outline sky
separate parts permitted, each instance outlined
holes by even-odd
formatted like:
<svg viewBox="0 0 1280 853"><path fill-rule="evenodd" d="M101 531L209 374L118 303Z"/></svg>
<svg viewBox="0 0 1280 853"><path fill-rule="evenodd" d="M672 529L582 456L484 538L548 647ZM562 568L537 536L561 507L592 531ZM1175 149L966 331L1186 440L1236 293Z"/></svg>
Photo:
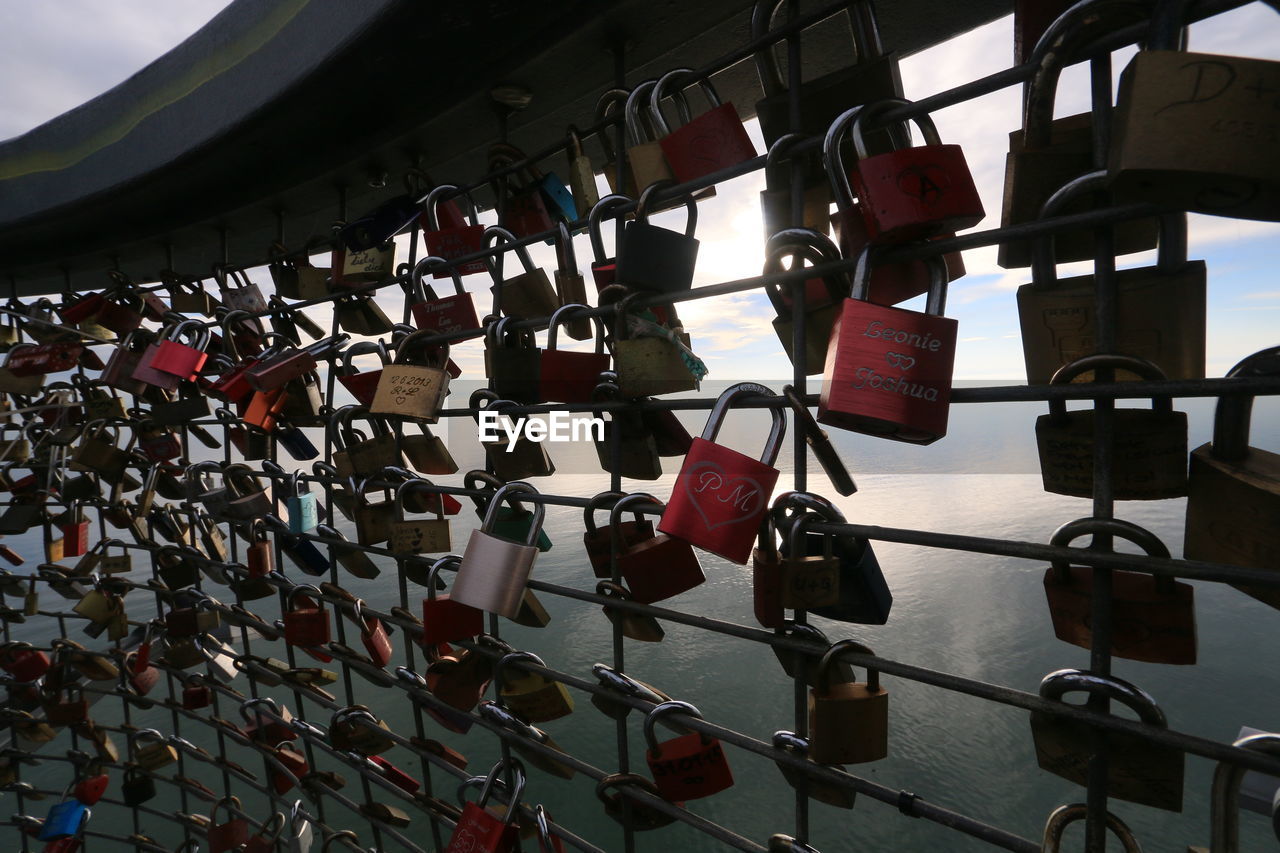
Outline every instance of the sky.
<svg viewBox="0 0 1280 853"><path fill-rule="evenodd" d="M15 136L116 85L195 31L226 5L225 0L129 0L119 3L72 0L38 3L0 0L0 31L6 34L0 65L0 140ZM1278 224L1195 216L1190 218L1190 256L1206 260L1209 269L1208 374L1221 375L1242 357L1276 342L1280 292L1271 245L1280 235ZM1029 271L1000 269L994 246L964 252L968 275L950 285L947 314L959 320L956 379L1024 380L1014 291L1029 280ZM680 314L713 380L788 379L791 371L770 324L775 314L762 292L684 303ZM717 198L702 205L697 236L702 240L694 286L760 274L763 256L758 200L764 177L757 173L720 185ZM998 226L1008 132L1019 125L1020 91L1016 86L933 115L944 142L961 144L988 212L979 229ZM906 97L918 99L1008 66L1012 60L1012 18L1003 18L901 62ZM1196 51L1280 59L1280 19L1262 3L1256 3L1192 27L1191 46ZM1056 116L1071 115L1088 109L1087 71L1083 66L1067 70L1060 82ZM473 344L454 354L468 375L479 376L481 353ZM485 276L464 278L482 311L489 303ZM1120 268L1153 264L1154 252L1121 257ZM533 260L550 271L556 262L549 247L536 246ZM655 216L654 223L683 230L682 213ZM585 272L591 260L586 238L577 239L578 260ZM1134 51L1129 49L1116 53L1113 64L1117 77ZM1089 272L1089 264L1062 265L1061 276ZM755 121L746 126L760 151L764 148ZM325 311L313 310L315 319L326 323ZM255 278L269 285L265 271Z"/></svg>

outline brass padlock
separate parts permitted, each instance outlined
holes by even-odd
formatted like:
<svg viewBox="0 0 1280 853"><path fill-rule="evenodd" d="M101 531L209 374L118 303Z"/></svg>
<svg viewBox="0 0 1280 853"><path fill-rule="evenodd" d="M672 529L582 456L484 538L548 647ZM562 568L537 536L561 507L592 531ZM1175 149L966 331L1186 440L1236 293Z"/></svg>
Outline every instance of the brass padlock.
<svg viewBox="0 0 1280 853"><path fill-rule="evenodd" d="M607 604L601 608L610 622L621 623L622 636L641 642L661 642L665 636L665 631L659 621L652 615L636 613L611 607ZM601 579L596 586L596 594L623 601L631 601L631 594L624 586Z"/></svg>
<svg viewBox="0 0 1280 853"><path fill-rule="evenodd" d="M1110 797L1175 812L1182 811L1184 756L1179 749L1154 742L1146 738L1114 730L1104 730L1109 754L1107 788ZM1094 727L1081 720L1034 710L1030 717L1038 764L1041 768L1078 784L1087 785ZM1167 727L1165 715L1149 694L1129 682L1076 670L1066 669L1049 673L1040 684L1040 696L1047 700L1060 701L1065 693L1076 692L1105 696L1121 702L1135 712L1146 725L1162 729Z"/></svg>
<svg viewBox="0 0 1280 853"><path fill-rule="evenodd" d="M627 97L625 105L625 122L627 141L626 153L630 175L637 193L641 193L655 183L665 180L674 181L674 176L659 142L657 130L653 126L649 111L641 108L648 103L651 94L657 83L657 79L649 79L635 86Z"/></svg>
<svg viewBox="0 0 1280 853"><path fill-rule="evenodd" d="M395 361L382 369L372 403L369 407L369 413L412 418L434 424L449 392L450 373L446 370L449 359L449 344L425 346L424 339L436 334L430 330L422 330L401 338L397 346Z"/></svg>
<svg viewBox="0 0 1280 853"><path fill-rule="evenodd" d="M777 766L788 783L794 788L800 789L802 785L810 798L840 808L851 809L855 806L856 790L851 787L831 783L811 775L785 762L778 761ZM775 749L803 760L808 758L809 741L789 731L776 731L772 737L772 744ZM842 771L845 769L838 765L829 765L830 769Z"/></svg>
<svg viewBox="0 0 1280 853"><path fill-rule="evenodd" d="M806 610L838 604L841 598L840 581L841 560L834 553L833 536L822 535L822 554L810 555L804 543L810 524L828 521L825 517L817 513L806 512L793 518L789 534L790 546L787 556L782 557L778 576L780 601L783 608Z"/></svg>
<svg viewBox="0 0 1280 853"><path fill-rule="evenodd" d="M145 770L154 771L168 764L176 762L179 756L177 750L160 731L153 729L144 729L137 732L134 738L135 749L133 762ZM140 745L145 741L155 741L144 745Z"/></svg>
<svg viewBox="0 0 1280 853"><path fill-rule="evenodd" d="M832 645L820 661L818 683L811 689L809 702L810 758L819 763L864 763L884 759L888 753L888 691L880 687L878 670L868 668L868 682L832 682L833 668L842 652L852 650L867 655L875 655L868 647L852 640L842 640Z"/></svg>
<svg viewBox="0 0 1280 853"><path fill-rule="evenodd" d="M532 662L539 666L547 666L541 658L529 652L516 652L502 656L495 668L495 683L497 695L503 704L526 721L536 723L558 719L572 713L574 706L573 700L564 684L538 673L522 671L516 675L506 669L513 662L523 660Z"/></svg>
<svg viewBox="0 0 1280 853"><path fill-rule="evenodd" d="M1058 807L1050 815L1046 823L1041 848L1046 853L1060 853L1062 838L1069 824L1087 819L1088 807L1084 804L1073 804ZM1106 825L1120 840L1125 853L1141 853L1142 849L1136 838L1126 824L1108 811L1105 819Z"/></svg>
<svg viewBox="0 0 1280 853"><path fill-rule="evenodd" d="M1117 408L1111 413L1113 442L1110 476L1114 500L1157 500L1184 496L1187 492L1187 418L1185 412L1173 411L1170 397L1155 397L1151 409ZM1050 400L1050 412L1036 420L1036 438L1044 489L1053 493L1085 498L1094 496L1094 466L1095 408L1067 411L1065 399ZM1085 357L1060 368L1052 377L1052 384L1068 384L1085 371L1124 369L1152 382L1167 378L1155 364L1137 357L1099 354Z"/></svg>
<svg viewBox="0 0 1280 853"><path fill-rule="evenodd" d="M670 701L671 697L651 685L639 681L602 663L597 663L592 666L592 671L603 687L630 697L655 704ZM593 693L591 699L592 704L603 713L615 719L624 719L632 710L630 706L598 693Z"/></svg>
<svg viewBox="0 0 1280 853"><path fill-rule="evenodd" d="M549 317L559 305L556 293L544 270L534 265L525 246L516 246L515 253L522 266L522 272L508 279L503 273L503 263L506 251L485 258L495 284L490 288L494 295L494 313L519 318L534 318ZM517 238L512 232L500 226L490 226L484 230L483 244L486 248L504 243L517 243Z"/></svg>
<svg viewBox="0 0 1280 853"><path fill-rule="evenodd" d="M397 446L396 437L388 428L383 418L370 415L367 409L351 405L342 407L335 411L329 420L329 440L334 446L332 457L337 476L342 478L355 477L365 478L375 476L387 466L401 467L403 459ZM367 436L352 426L352 420L362 416L370 426L372 435Z"/></svg>
<svg viewBox="0 0 1280 853"><path fill-rule="evenodd" d="M639 294L634 294L618 302L614 333L615 368L619 390L624 397L646 397L697 389L700 380L706 373L706 366L692 353L690 339L678 322L673 304L664 307L671 323L666 325L653 321L657 318L648 311L637 313L628 308L628 301ZM601 294L602 305L606 300L606 294Z"/></svg>
<svg viewBox="0 0 1280 853"><path fill-rule="evenodd" d="M1205 377L1206 267L1203 261L1187 262L1186 216L1180 213L1161 216L1159 253L1156 266L1117 270L1113 277L1115 289L1115 351L1153 361L1171 379L1196 379ZM1053 240L1045 238L1036 241L1031 283L1019 287L1016 294L1028 382L1045 384L1060 366L1096 352L1096 285L1092 274L1057 280L1054 268ZM1105 176L1100 172L1089 173L1063 187L1044 208L1044 217L1056 213L1064 200L1099 188ZM1116 379L1131 380L1137 376L1122 369Z"/></svg>
<svg viewBox="0 0 1280 853"><path fill-rule="evenodd" d="M1184 554L1187 559L1228 563L1249 568L1276 570L1280 553L1280 454L1248 446L1252 397L1226 394L1217 401L1212 442L1196 448L1191 455L1188 497L1184 532ZM1266 376L1280 375L1280 347L1270 347L1243 360L1230 370L1227 377ZM1280 608L1280 588L1236 585L1241 591L1276 608Z"/></svg>
<svg viewBox="0 0 1280 853"><path fill-rule="evenodd" d="M397 486L394 508L395 516L390 529L390 549L398 555L408 554L443 553L452 549L449 520L444 517L442 502L436 501L436 519L421 519L405 520L405 498L408 493L428 483L419 479L410 479Z"/></svg>

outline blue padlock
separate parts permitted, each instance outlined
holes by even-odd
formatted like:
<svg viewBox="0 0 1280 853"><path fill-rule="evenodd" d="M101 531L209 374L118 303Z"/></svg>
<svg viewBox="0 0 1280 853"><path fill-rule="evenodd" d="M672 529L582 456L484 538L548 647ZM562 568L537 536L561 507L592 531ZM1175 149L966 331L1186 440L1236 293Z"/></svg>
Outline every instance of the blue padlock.
<svg viewBox="0 0 1280 853"><path fill-rule="evenodd" d="M37 837L41 841L51 841L78 834L91 813L90 809L76 799L68 799L54 805L50 810Z"/></svg>
<svg viewBox="0 0 1280 853"><path fill-rule="evenodd" d="M283 538L281 547L282 551L294 564L298 569L306 574L317 577L327 575L330 570L330 562L311 540L290 536Z"/></svg>
<svg viewBox="0 0 1280 853"><path fill-rule="evenodd" d="M301 429L278 419L278 425L274 435L279 445L285 449L293 459L300 461L306 461L318 458L320 454L319 450Z"/></svg>
<svg viewBox="0 0 1280 853"><path fill-rule="evenodd" d="M318 523L318 509L315 496L303 486L301 479L301 472L295 472L292 478L292 486L294 494L286 498L286 505L288 516L289 532L296 534L305 533L314 529Z"/></svg>
<svg viewBox="0 0 1280 853"><path fill-rule="evenodd" d="M553 218L562 220L568 223L577 222L578 216L575 201L571 192L561 179L553 172L547 172L539 179L538 184Z"/></svg>

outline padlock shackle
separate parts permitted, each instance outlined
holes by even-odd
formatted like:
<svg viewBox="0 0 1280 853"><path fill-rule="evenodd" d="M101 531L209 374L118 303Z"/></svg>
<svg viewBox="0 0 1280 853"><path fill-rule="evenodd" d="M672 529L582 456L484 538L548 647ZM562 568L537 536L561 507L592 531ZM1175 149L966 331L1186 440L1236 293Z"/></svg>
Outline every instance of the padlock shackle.
<svg viewBox="0 0 1280 853"><path fill-rule="evenodd" d="M597 663L592 665L592 673L600 682L602 687L639 699L656 703L663 702L664 698L647 686L625 674L603 663Z"/></svg>
<svg viewBox="0 0 1280 853"><path fill-rule="evenodd" d="M821 853L817 849L788 835L781 833L776 833L768 838L767 847L768 853Z"/></svg>
<svg viewBox="0 0 1280 853"><path fill-rule="evenodd" d="M1066 829L1071 823L1086 820L1089 808L1083 803L1060 806L1052 812L1046 822L1041 849L1047 853L1060 853L1062 838ZM1105 819L1106 827L1112 831L1122 843L1125 853L1142 853L1142 849L1129 827L1119 818L1108 811ZM1219 848L1214 847L1215 853Z"/></svg>
<svg viewBox="0 0 1280 853"><path fill-rule="evenodd" d="M926 299L925 313L934 316L941 316L945 314L949 275L944 257L936 255L921 259L930 272L930 284ZM850 298L865 301L869 292L873 264L871 256L874 245L868 244L859 255L850 292Z"/></svg>
<svg viewBox="0 0 1280 853"><path fill-rule="evenodd" d="M293 610L294 601L300 594L312 599L318 609L324 611L324 601L322 591L314 585L310 584L301 584L295 586L287 593L286 600L286 611Z"/></svg>
<svg viewBox="0 0 1280 853"><path fill-rule="evenodd" d="M489 533L498 507L506 500L511 500L513 507L520 508L515 496L519 493L526 493L536 496L540 493L527 482L517 481L505 484L498 489L490 500L482 522L481 532ZM546 510L540 501L533 501L533 515L524 545L530 547L535 546L538 534L541 530Z"/></svg>
<svg viewBox="0 0 1280 853"><path fill-rule="evenodd" d="M778 730L772 735L771 742L773 747L779 750L796 753L801 757L806 757L809 746L809 741L795 733L787 730Z"/></svg>
<svg viewBox="0 0 1280 853"><path fill-rule="evenodd" d="M509 230L501 226L495 225L485 228L482 237L482 248L489 249L491 244L496 247L499 242L509 244L517 243L519 239ZM503 251L495 254L486 255L484 261L490 272L495 284L505 282L506 278L503 271L505 257L507 253ZM527 246L522 244L515 247L515 252L525 273L535 272L536 268L528 251Z"/></svg>
<svg viewBox="0 0 1280 853"><path fill-rule="evenodd" d="M775 393L767 387L757 383L745 382L733 385L724 391L717 400L709 416L701 437L705 441L714 442L724 418L734 401L739 397L756 395L776 397ZM760 460L767 466L772 466L777 458L786 429L786 422L779 409L771 407L770 412L772 423Z"/></svg>
<svg viewBox="0 0 1280 853"><path fill-rule="evenodd" d="M435 560L431 563L428 574L428 581L426 585L428 600L436 600L438 588L444 586L444 582L440 578L440 572L446 564L452 564L456 570L461 564L461 555L450 554Z"/></svg>
<svg viewBox="0 0 1280 853"><path fill-rule="evenodd" d="M662 750L656 739L655 725L660 718L678 711L702 720L702 716L698 709L690 703L677 700L668 700L658 704L647 713L643 727L643 733L651 754L653 758L660 758ZM705 744L713 738L703 733L700 738Z"/></svg>
<svg viewBox="0 0 1280 853"><path fill-rule="evenodd" d="M809 532L808 528L815 523L823 523L832 520L817 512L803 511L792 518L788 534L789 552L792 558L804 557L803 537ZM834 553L834 534L820 534L823 540L823 557L831 557Z"/></svg>
<svg viewBox="0 0 1280 853"><path fill-rule="evenodd" d="M565 221L562 219L557 221L557 234L555 245L557 264L559 271L570 274L580 274L572 236Z"/></svg>
<svg viewBox="0 0 1280 853"><path fill-rule="evenodd" d="M652 182L641 194L635 212L637 222L647 222L650 200L653 193L677 185L673 179L665 178ZM687 213L687 219L684 234L687 238L693 238L696 228L698 217L697 203L691 194L685 194L684 201Z"/></svg>
<svg viewBox="0 0 1280 853"><path fill-rule="evenodd" d="M511 825L519 811L525 786L526 776L523 764L517 758L511 757L498 760L490 770L486 778L477 803L480 808L484 807L493 791L495 782L504 769L509 771L514 779L513 789L508 801L508 808L503 822L507 825Z"/></svg>
<svg viewBox="0 0 1280 853"><path fill-rule="evenodd" d="M466 293L458 267L454 262L438 256L427 256L418 261L413 268L411 276L415 290L425 300L428 291L434 294L432 286L424 281L427 274L433 273L438 269L447 268L453 281L456 295L462 295Z"/></svg>
<svg viewBox="0 0 1280 853"><path fill-rule="evenodd" d="M627 98L624 111L625 133L629 148L656 141L657 129L652 126L650 117L641 113L641 104L659 81L655 78L650 78L639 83L631 90ZM641 129L643 123L645 128Z"/></svg>
<svg viewBox="0 0 1280 853"><path fill-rule="evenodd" d="M539 666L546 667L545 661L534 653L525 651L517 651L503 655L494 666L494 673L495 695L501 700L502 694L506 684L504 668L511 663L522 660L532 662Z"/></svg>
<svg viewBox="0 0 1280 853"><path fill-rule="evenodd" d="M1158 247L1156 268L1162 272L1173 273L1186 266L1188 255L1186 213L1165 213L1158 217ZM1105 191L1110 182L1107 170L1096 170L1076 177L1052 193L1045 201L1040 210L1040 218L1045 219L1058 215L1064 207L1081 195ZM1056 283L1055 239L1051 233L1032 240L1032 286L1038 290L1052 289Z"/></svg>
<svg viewBox="0 0 1280 853"><path fill-rule="evenodd" d="M428 228L433 231L440 230L437 208L439 203L459 197L465 204L463 214L472 226L478 225L475 205L470 193L462 190L457 186L452 184L441 184L430 190L423 201L423 205L427 216Z"/></svg>
<svg viewBox="0 0 1280 853"><path fill-rule="evenodd" d="M427 358L423 362L425 366L437 368L443 370L447 365L450 355L450 345L446 342L430 344L426 344L425 340L438 335L435 331L429 329L416 330L401 338L396 345L396 355L394 363L399 364L409 363L408 359L415 349L428 350Z"/></svg>
<svg viewBox="0 0 1280 853"><path fill-rule="evenodd" d="M625 109L630 90L620 87L606 89L597 100L593 116L593 122L597 125L614 113L622 113L625 134ZM610 127L601 130L594 134L601 142L608 161L616 161L617 153L611 133L615 128Z"/></svg>
<svg viewBox="0 0 1280 853"><path fill-rule="evenodd" d="M819 663L816 690L823 693L829 692L831 688L830 678L832 670L840 661L840 657L844 652L852 651L874 657L875 653L868 646L851 639L844 639L832 644L823 655ZM878 670L868 666L868 689L877 692L880 688Z"/></svg>
<svg viewBox="0 0 1280 853"><path fill-rule="evenodd" d="M631 204L633 200L627 196L619 194L610 194L601 198L591 209L588 215L588 231L589 239L592 249L594 263L604 263L609 259L605 258L601 226L601 220L611 213L614 208Z"/></svg>
<svg viewBox="0 0 1280 853"><path fill-rule="evenodd" d="M565 323L572 322L573 318L564 319L561 315L567 312L571 313L580 310L587 310L590 306L580 303L566 303L553 312L549 320L549 329L547 345L547 350L556 350L560 325ZM594 323L596 331L595 342L595 354L600 355L604 354L604 329L603 324L599 316L594 316L589 319Z"/></svg>
<svg viewBox="0 0 1280 853"><path fill-rule="evenodd" d="M1107 368L1127 370L1148 381L1164 381L1167 377L1159 366L1147 359L1128 355L1099 353L1083 357L1061 367L1054 373L1050 380L1050 385L1070 384L1080 375L1087 372ZM1058 398L1049 400L1049 410L1051 418L1058 423L1065 422L1068 418L1065 399ZM1168 394L1151 398L1153 411L1167 415L1172 413L1172 399Z"/></svg>
<svg viewBox="0 0 1280 853"><path fill-rule="evenodd" d="M720 105L719 97L706 77L686 81L682 78L692 78L693 68L683 67L670 70L660 77L650 93L648 101L648 110L652 125L662 138L673 132L662 110L661 102L663 98L670 97L675 104L682 126L687 124L693 119L683 89L696 82L713 108Z"/></svg>
<svg viewBox="0 0 1280 853"><path fill-rule="evenodd" d="M650 503L657 504L660 508L660 512L665 510L665 505L655 497L648 493L638 492L629 494L617 500L610 509L609 520L612 552L615 556L625 550L623 544L620 531L621 516L625 513L627 506L639 503Z"/></svg>
<svg viewBox="0 0 1280 853"><path fill-rule="evenodd" d="M869 155L863 133L873 117L892 107L910 107L914 102L904 98L885 98L858 108L850 127L850 134L858 160L866 159ZM941 145L941 138L931 117L925 112L913 118L913 120L921 132L925 146L934 146Z"/></svg>
<svg viewBox="0 0 1280 853"><path fill-rule="evenodd" d="M619 491L605 491L598 494L589 499L584 509L583 515L585 528L588 533L593 533L597 530L594 516L596 512L603 508L606 503L610 503L626 497L626 493Z"/></svg>
<svg viewBox="0 0 1280 853"><path fill-rule="evenodd" d="M846 10L850 20L857 64L863 64L883 56L883 48L872 0L852 0L847 5ZM775 52L775 44L759 49L752 57L766 97L783 94L787 90ZM773 20L785 0L758 0L753 8L751 20L751 40L755 41L764 38L772 27ZM804 31L799 31L793 36L799 39ZM814 27L828 19L813 22ZM839 15L837 10L832 16Z"/></svg>
<svg viewBox="0 0 1280 853"><path fill-rule="evenodd" d="M1240 462L1250 454L1248 445L1253 399L1250 395L1233 394L1220 396L1216 404L1211 454L1215 458L1227 461ZM1256 352L1236 364L1227 374L1227 378L1236 378L1280 375L1280 345Z"/></svg>
<svg viewBox="0 0 1280 853"><path fill-rule="evenodd" d="M1144 690L1129 682L1114 676L1105 676L1074 669L1064 669L1049 673L1043 678L1038 691L1042 698L1060 702L1066 693L1083 692L1092 696L1100 695L1120 702L1135 712L1143 723L1162 729L1167 727L1167 720L1164 713L1151 695Z"/></svg>
<svg viewBox="0 0 1280 853"><path fill-rule="evenodd" d="M1072 541L1082 536L1102 534L1121 538L1134 544L1143 549L1147 555L1166 559L1170 557L1170 551L1159 538L1149 531L1130 522L1116 519L1082 518L1064 524L1055 530L1050 539L1050 545L1056 547L1068 547ZM1055 560L1052 565L1063 574L1067 572L1068 562L1064 560Z"/></svg>
<svg viewBox="0 0 1280 853"><path fill-rule="evenodd" d="M259 706L266 707L275 717L282 717L281 709L277 702L271 697L257 697L247 699L241 702L239 709L240 715L248 722L252 722L249 713ZM254 711L254 716L258 717L262 716L258 712Z"/></svg>
<svg viewBox="0 0 1280 853"><path fill-rule="evenodd" d="M1223 760L1215 769L1211 791L1211 843L1210 850L1214 853L1235 853L1240 850L1239 825L1239 792L1247 769ZM1280 757L1280 733L1259 733L1238 739L1233 744L1234 748L1247 749Z"/></svg>
<svg viewBox="0 0 1280 853"><path fill-rule="evenodd" d="M839 251L827 236L807 228L786 228L772 235L766 243L763 274L767 275L785 272L782 260L788 257L816 265L840 260ZM784 302L782 284L777 281L766 281L765 292L780 317L794 318L794 310ZM830 274L825 274L821 278L833 303L837 303L850 293L848 282ZM787 283L788 289L795 283L804 288L806 281ZM802 267L794 262L790 270L794 271Z"/></svg>

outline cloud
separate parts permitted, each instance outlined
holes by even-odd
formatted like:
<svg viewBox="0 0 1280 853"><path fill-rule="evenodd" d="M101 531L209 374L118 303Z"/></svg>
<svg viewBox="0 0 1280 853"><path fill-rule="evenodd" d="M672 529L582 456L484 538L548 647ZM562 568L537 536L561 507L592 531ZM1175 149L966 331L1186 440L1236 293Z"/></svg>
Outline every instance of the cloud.
<svg viewBox="0 0 1280 853"><path fill-rule="evenodd" d="M1253 293L1243 294L1238 298L1246 300L1267 300L1280 299L1280 291L1263 291Z"/></svg>

